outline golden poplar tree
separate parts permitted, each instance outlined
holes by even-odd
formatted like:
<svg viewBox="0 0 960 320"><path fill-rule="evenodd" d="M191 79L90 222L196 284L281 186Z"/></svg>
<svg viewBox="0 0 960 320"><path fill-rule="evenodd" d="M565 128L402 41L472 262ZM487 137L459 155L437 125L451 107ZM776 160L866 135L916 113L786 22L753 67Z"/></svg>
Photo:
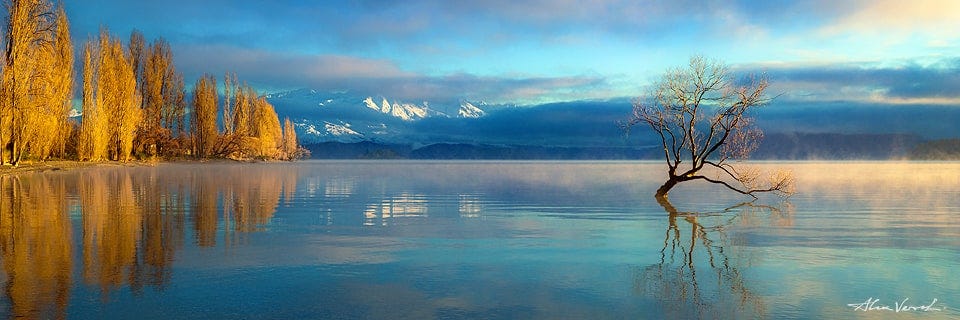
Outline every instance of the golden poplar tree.
<svg viewBox="0 0 960 320"><path fill-rule="evenodd" d="M281 129L278 117L274 110L273 106L263 97L259 97L255 100L254 107L253 121L254 125L252 135L257 141L257 156L270 159L276 159L282 143L282 136Z"/></svg>
<svg viewBox="0 0 960 320"><path fill-rule="evenodd" d="M205 158L211 156L218 138L217 119L217 106L216 80L213 76L205 75L196 81L193 93L193 109L191 123L193 129L194 155L201 158Z"/></svg>
<svg viewBox="0 0 960 320"><path fill-rule="evenodd" d="M137 127L142 118L141 97L137 87L136 79L131 61L125 54L122 44L119 40L113 40L111 44L111 60L115 66L113 70L115 74L114 79L116 87L112 91L115 95L114 118L117 123L112 127L115 131L113 133L116 145L116 152L114 160L123 161L130 160Z"/></svg>
<svg viewBox="0 0 960 320"><path fill-rule="evenodd" d="M42 104L50 100L46 96L52 83L50 73L51 55L47 53L52 51L56 37L56 14L51 3L45 0L9 0L6 4L8 13L3 36L4 44L2 79L0 109L0 148L0 163L18 165L26 152L29 141L37 131L35 124L39 123L38 114ZM8 146L12 153L4 154Z"/></svg>
<svg viewBox="0 0 960 320"><path fill-rule="evenodd" d="M80 159L98 161L107 156L116 161L130 161L136 130L141 118L141 97L138 91L131 61L127 55L120 40L112 38L106 29L102 29L97 48L97 58L92 62L92 45L88 42L84 57L84 120L81 130L81 139L86 145Z"/></svg>
<svg viewBox="0 0 960 320"><path fill-rule="evenodd" d="M176 80L177 74L173 64L172 51L169 45L164 39L160 38L147 47L145 54L141 82L143 96L144 116L140 125L140 144L149 155L156 155L172 143L172 127L170 121L177 121L173 117L179 116L175 110L177 97L180 93L174 91L183 89Z"/></svg>
<svg viewBox="0 0 960 320"><path fill-rule="evenodd" d="M252 87L245 84L240 86L240 81L236 79L236 75L228 73L225 77L224 91L226 98L222 109L224 116L224 133L217 145L217 155L234 158L291 159L298 157L299 148L297 144L293 124L287 120L283 128L273 106L263 97L258 95Z"/></svg>
<svg viewBox="0 0 960 320"><path fill-rule="evenodd" d="M186 96L183 75L171 68L170 73L164 80L164 91L163 89L164 104L161 110L161 123L164 131L169 136L165 144L161 145L161 152L168 155L178 156L186 154L185 148L187 147L186 138L185 118L186 114Z"/></svg>
<svg viewBox="0 0 960 320"><path fill-rule="evenodd" d="M84 45L83 56L82 118L77 149L79 160L98 161L105 160L108 138L106 127L107 115L98 102L96 84L98 64L95 56L99 56L92 40L88 40Z"/></svg>
<svg viewBox="0 0 960 320"><path fill-rule="evenodd" d="M137 79L137 86L138 90L141 90L141 96L146 96L142 88L146 62L145 43L145 39L142 33L139 30L135 29L131 33L127 48L128 50L128 54L135 78Z"/></svg>
<svg viewBox="0 0 960 320"><path fill-rule="evenodd" d="M293 160L297 158L298 147L297 138L294 126L289 118L285 118L283 128L283 151L284 155L283 158L289 160Z"/></svg>
<svg viewBox="0 0 960 320"><path fill-rule="evenodd" d="M32 114L27 115L30 128L30 134L27 141L30 155L40 160L45 160L55 154L60 157L64 156L66 142L73 129L68 120L73 90L73 48L67 18L62 5L57 9L55 22L56 30L54 36L50 41L52 50L39 50L34 70L40 75L37 79L42 81L32 91L33 99L37 104Z"/></svg>
<svg viewBox="0 0 960 320"><path fill-rule="evenodd" d="M75 72L74 63L74 49L70 33L70 27L64 7L61 3L57 11L57 29L54 48L56 55L54 88L53 105L57 129L52 152L60 158L66 158L66 144L73 131L73 124L68 120L72 105Z"/></svg>

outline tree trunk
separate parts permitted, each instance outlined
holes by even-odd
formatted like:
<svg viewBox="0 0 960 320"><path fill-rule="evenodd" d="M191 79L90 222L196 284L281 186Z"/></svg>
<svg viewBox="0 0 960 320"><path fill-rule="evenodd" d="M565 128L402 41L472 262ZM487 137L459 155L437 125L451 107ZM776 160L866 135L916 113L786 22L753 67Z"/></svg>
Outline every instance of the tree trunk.
<svg viewBox="0 0 960 320"><path fill-rule="evenodd" d="M682 180L676 177L672 177L666 181L661 187L659 187L655 195L658 200L662 199L666 199L670 190Z"/></svg>

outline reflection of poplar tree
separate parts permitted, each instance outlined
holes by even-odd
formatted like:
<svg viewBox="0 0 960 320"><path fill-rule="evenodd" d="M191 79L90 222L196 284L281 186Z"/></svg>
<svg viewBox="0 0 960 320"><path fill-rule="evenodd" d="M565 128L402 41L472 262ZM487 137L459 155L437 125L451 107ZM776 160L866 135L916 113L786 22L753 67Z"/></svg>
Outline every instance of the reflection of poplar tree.
<svg viewBox="0 0 960 320"><path fill-rule="evenodd" d="M95 171L81 176L80 194L83 219L84 279L89 283L99 284L102 294L127 283L133 276L134 268L137 261L137 245L141 238L142 216L133 188L133 183L128 171L116 170L108 172Z"/></svg>
<svg viewBox="0 0 960 320"><path fill-rule="evenodd" d="M199 246L206 247L213 247L216 243L216 236L218 220L217 217L217 198L218 192L217 187L220 183L218 178L205 176L204 174L200 174L192 176L193 185L192 194L194 229L196 241Z"/></svg>
<svg viewBox="0 0 960 320"><path fill-rule="evenodd" d="M62 176L41 175L23 181L18 177L0 177L0 189L7 200L0 207L0 254L6 280L5 293L11 304L11 316L18 318L65 318L67 301L72 283L72 270L73 258L71 240L71 226L65 198L66 186Z"/></svg>
<svg viewBox="0 0 960 320"><path fill-rule="evenodd" d="M138 256L142 258L136 266L135 276L131 284L135 292L140 291L143 285L162 286L169 281L171 274L171 265L174 260L176 251L182 247L184 239L185 221L184 203L177 197L173 197L174 192L182 182L178 180L169 182L170 186L161 185L155 171L145 175L138 175L134 177L135 193L143 195L138 202L143 211L142 239Z"/></svg>

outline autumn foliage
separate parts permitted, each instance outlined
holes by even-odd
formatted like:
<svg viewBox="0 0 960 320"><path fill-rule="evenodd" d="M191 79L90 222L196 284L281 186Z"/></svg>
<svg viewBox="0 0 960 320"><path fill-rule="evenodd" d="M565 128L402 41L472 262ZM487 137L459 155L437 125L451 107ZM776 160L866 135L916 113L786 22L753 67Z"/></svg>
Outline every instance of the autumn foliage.
<svg viewBox="0 0 960 320"><path fill-rule="evenodd" d="M196 81L191 95L187 95L183 75L175 68L174 55L169 44L162 37L148 43L142 33L133 30L127 44L103 27L98 37L84 42L80 54L80 79L82 84L78 112L83 115L76 122L69 117L74 109L75 54L68 19L62 5L56 6L49 0L6 0L7 13L2 38L4 49L0 62L0 163L16 166L26 159L43 161L52 158L92 161L128 161L133 159L191 157L196 158L269 159L293 160L303 156L305 150L296 144L296 135L290 122L281 123L273 106L248 85L241 85L236 75L226 74L222 93L218 92L217 81L213 76L205 75ZM222 94L223 104L218 103Z"/></svg>

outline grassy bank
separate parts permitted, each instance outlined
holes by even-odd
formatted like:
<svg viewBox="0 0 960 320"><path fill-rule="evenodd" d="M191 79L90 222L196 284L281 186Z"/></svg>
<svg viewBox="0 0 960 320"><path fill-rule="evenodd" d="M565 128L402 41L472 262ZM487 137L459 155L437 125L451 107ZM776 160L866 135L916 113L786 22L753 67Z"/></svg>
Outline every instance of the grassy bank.
<svg viewBox="0 0 960 320"><path fill-rule="evenodd" d="M0 176L46 172L68 170L80 168L103 166L151 166L161 162L153 161L141 161L119 162L87 162L60 160L54 161L24 161L18 167L13 167L8 165L0 166Z"/></svg>

